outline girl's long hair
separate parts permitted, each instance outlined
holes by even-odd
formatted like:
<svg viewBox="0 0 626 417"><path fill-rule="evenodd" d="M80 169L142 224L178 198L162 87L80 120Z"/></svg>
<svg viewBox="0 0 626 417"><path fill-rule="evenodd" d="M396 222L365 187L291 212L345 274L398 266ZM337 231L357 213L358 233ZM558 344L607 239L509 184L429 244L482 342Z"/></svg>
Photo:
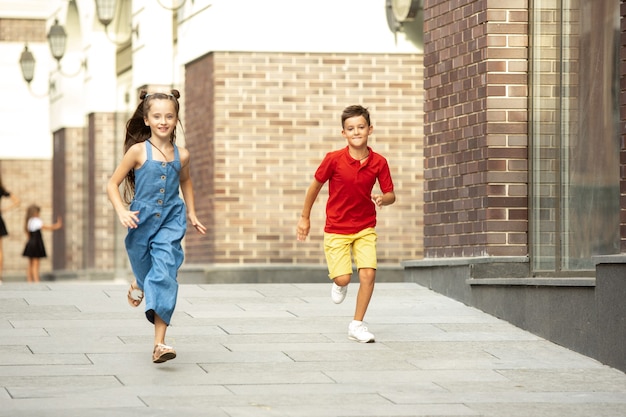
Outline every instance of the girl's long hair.
<svg viewBox="0 0 626 417"><path fill-rule="evenodd" d="M27 233L29 232L28 227L28 223L31 218L36 217L40 212L40 207L34 204L31 205L26 208L25 229Z"/></svg>
<svg viewBox="0 0 626 417"><path fill-rule="evenodd" d="M162 99L171 100L174 104L175 111L178 122L180 122L179 113L179 102L180 94L178 90L172 89L170 94L166 93L149 93L145 90L140 90L140 101L133 115L128 121L126 125L126 133L124 145L124 154L134 145L138 143L144 142L151 137L151 132L150 127L145 125L145 117L148 113L153 99ZM124 180L123 195L123 199L125 203L129 204L133 199L135 192L135 176L134 169L131 169ZM176 126L171 133L170 143L174 144L176 139Z"/></svg>

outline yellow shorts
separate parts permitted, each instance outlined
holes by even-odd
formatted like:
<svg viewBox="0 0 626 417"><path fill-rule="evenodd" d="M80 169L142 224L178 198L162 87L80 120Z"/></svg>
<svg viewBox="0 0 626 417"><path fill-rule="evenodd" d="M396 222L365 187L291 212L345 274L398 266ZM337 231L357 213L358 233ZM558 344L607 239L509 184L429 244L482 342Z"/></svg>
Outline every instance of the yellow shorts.
<svg viewBox="0 0 626 417"><path fill-rule="evenodd" d="M368 268L377 269L377 264L376 249L377 235L374 228L367 228L358 233L346 235L342 234L324 233L324 250L329 272L329 278L332 279L342 275L351 275L353 271L351 254L353 254L357 269Z"/></svg>

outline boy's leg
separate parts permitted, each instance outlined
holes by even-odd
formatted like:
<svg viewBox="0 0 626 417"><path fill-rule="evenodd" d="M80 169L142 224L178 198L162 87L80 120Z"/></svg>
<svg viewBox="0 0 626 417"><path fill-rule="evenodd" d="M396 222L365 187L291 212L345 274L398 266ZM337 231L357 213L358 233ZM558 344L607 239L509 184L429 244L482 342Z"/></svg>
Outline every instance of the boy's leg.
<svg viewBox="0 0 626 417"><path fill-rule="evenodd" d="M363 268L359 270L359 276L360 284L357 296L354 320L363 321L365 315L374 290L375 282L376 269L370 268Z"/></svg>
<svg viewBox="0 0 626 417"><path fill-rule="evenodd" d="M331 289L331 297L334 303L339 304L345 299L347 292L347 286L350 282L352 274L352 263L350 250L352 238L348 235L324 233L324 251L329 272L329 276L333 281L333 285Z"/></svg>
<svg viewBox="0 0 626 417"><path fill-rule="evenodd" d="M373 228L368 228L358 233L354 241L353 246L354 257L358 268L360 284L357 296L354 318L348 329L348 338L360 342L365 343L374 342L375 336L370 332L363 322L366 313L374 290L376 271L377 266L376 247L377 236Z"/></svg>

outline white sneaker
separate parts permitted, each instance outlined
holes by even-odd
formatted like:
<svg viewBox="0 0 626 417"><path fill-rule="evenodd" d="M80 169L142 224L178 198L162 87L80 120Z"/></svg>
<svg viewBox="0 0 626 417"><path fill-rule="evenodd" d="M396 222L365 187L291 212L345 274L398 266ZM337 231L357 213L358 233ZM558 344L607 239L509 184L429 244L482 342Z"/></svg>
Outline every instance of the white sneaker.
<svg viewBox="0 0 626 417"><path fill-rule="evenodd" d="M341 287L337 285L333 282L331 292L331 296L332 300L335 304L339 304L343 302L346 297L347 293L347 285L342 287Z"/></svg>
<svg viewBox="0 0 626 417"><path fill-rule="evenodd" d="M352 321L349 326L348 331L348 339L356 341L363 343L367 343L374 342L375 338L373 334L367 330L368 329L362 321Z"/></svg>

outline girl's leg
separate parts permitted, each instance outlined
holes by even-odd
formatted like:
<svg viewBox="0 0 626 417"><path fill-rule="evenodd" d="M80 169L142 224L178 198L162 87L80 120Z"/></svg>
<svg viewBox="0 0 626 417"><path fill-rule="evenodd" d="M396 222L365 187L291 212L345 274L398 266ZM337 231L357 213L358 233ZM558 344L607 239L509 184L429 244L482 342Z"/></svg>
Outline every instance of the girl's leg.
<svg viewBox="0 0 626 417"><path fill-rule="evenodd" d="M3 263L3 252L2 243L3 239L4 238L0 237L0 283L2 283L2 279Z"/></svg>
<svg viewBox="0 0 626 417"><path fill-rule="evenodd" d="M167 328L167 324L155 313L154 320L155 332L154 345L165 344L165 337Z"/></svg>
<svg viewBox="0 0 626 417"><path fill-rule="evenodd" d="M365 315L374 290L376 269L368 268L361 268L359 272L360 285L358 290L354 320L362 321Z"/></svg>
<svg viewBox="0 0 626 417"><path fill-rule="evenodd" d="M155 313L154 320L155 332L154 347L152 359L154 363L160 363L176 358L176 352L172 347L165 345L165 336L167 328L167 324Z"/></svg>
<svg viewBox="0 0 626 417"><path fill-rule="evenodd" d="M38 258L32 258L32 277L34 282L40 282L39 270L40 266L40 259Z"/></svg>
<svg viewBox="0 0 626 417"><path fill-rule="evenodd" d="M33 282L33 258L28 258L27 275L27 282Z"/></svg>

